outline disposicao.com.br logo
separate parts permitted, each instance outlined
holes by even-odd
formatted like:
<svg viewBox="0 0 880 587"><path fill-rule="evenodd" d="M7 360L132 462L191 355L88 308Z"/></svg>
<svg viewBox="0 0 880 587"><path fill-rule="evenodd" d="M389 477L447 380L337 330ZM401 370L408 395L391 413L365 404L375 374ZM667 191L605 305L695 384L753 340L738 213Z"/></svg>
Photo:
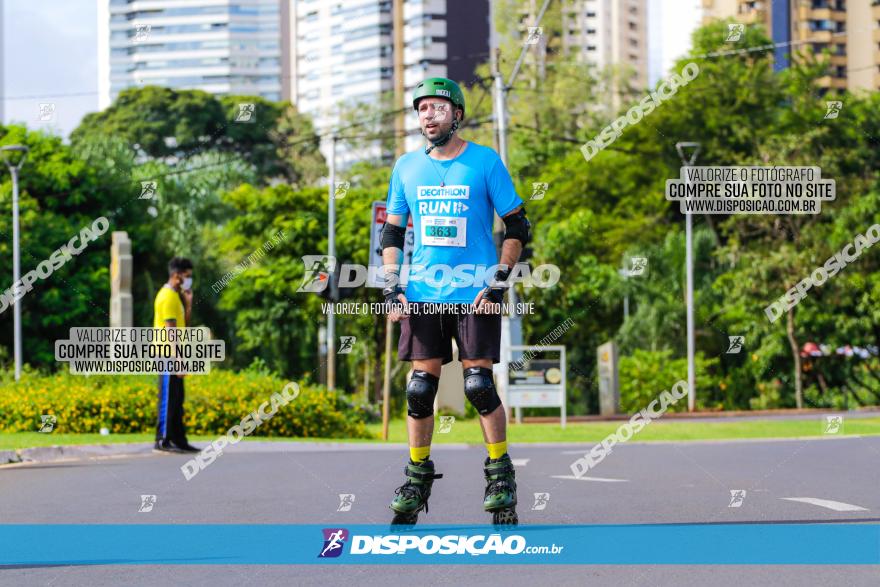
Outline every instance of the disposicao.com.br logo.
<svg viewBox="0 0 880 587"><path fill-rule="evenodd" d="M438 535L430 534L422 536L405 534L369 535L349 535L348 530L341 528L323 530L323 546L319 558L339 557L346 542L350 544L349 555L403 555L410 554L433 555L464 555L479 556L483 555L560 554L564 547L555 545L529 546L524 536L516 534L479 534L470 536L457 534Z"/></svg>
<svg viewBox="0 0 880 587"><path fill-rule="evenodd" d="M349 535L348 530L340 528L335 529L323 529L323 544L322 549L317 558L334 558L338 557L342 554L344 545Z"/></svg>

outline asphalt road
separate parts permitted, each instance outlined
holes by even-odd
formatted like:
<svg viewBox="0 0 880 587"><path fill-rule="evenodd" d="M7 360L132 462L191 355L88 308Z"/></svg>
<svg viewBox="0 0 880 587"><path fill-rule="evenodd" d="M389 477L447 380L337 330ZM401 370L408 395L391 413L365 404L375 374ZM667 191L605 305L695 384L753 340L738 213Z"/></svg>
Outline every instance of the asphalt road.
<svg viewBox="0 0 880 587"><path fill-rule="evenodd" d="M572 479L569 465L592 445L512 445L511 454L517 464L520 524L641 524L747 522L880 522L880 437L826 437L808 440L677 443L629 443L618 447L583 479ZM0 519L2 524L327 524L384 524L390 521L389 501L402 479L406 452L403 446L240 443L188 482L178 468L189 457L153 454L0 467ZM880 585L880 566L683 566L679 565L597 566L455 565L419 566L139 565L69 566L0 568L0 585L227 585L258 582L267 585L387 585L392 582L436 585L533 585L539 581L561 585ZM425 522L443 524L487 524L491 519L482 510L484 448L440 444L431 455L444 478L436 481ZM144 494L157 496L151 512L139 512ZM550 494L544 509L534 509L534 493ZM353 494L350 511L340 511L340 494ZM743 500L732 500L731 491L744 490Z"/></svg>

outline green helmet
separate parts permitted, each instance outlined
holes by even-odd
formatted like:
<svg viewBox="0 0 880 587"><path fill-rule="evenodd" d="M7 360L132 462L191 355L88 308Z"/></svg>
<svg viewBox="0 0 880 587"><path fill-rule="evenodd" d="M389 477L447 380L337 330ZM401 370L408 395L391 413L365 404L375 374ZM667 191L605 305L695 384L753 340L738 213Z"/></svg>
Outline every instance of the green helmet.
<svg viewBox="0 0 880 587"><path fill-rule="evenodd" d="M417 110L417 104L418 100L424 97L442 97L450 100L454 106L461 108L464 116L465 108L465 102L463 92L457 83L447 78L434 77L426 79L415 87L412 100L413 108Z"/></svg>

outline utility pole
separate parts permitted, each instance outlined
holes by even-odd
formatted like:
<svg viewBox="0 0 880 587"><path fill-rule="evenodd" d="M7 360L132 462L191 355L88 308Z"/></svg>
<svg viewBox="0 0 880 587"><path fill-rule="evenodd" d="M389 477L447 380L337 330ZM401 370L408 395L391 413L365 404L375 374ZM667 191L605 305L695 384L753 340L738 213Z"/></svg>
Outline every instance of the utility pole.
<svg viewBox="0 0 880 587"><path fill-rule="evenodd" d="M686 211L685 215L686 225L686 310L687 332L688 378L688 411L692 413L695 409L695 352L694 317L693 270L692 214ZM684 166L692 166L696 160L700 150L700 143L694 142L677 142L676 149ZM685 149L693 149L692 155L686 156ZM689 174L685 173L685 187L687 188Z"/></svg>
<svg viewBox="0 0 880 587"><path fill-rule="evenodd" d="M19 221L19 172L26 159L29 149L22 145L13 145L0 148L3 159L10 172L12 179L12 212L13 234L13 285L19 282L20 276L20 253L19 244L20 240ZM21 300L20 298L13 302L14 334L14 376L16 381L20 381L22 366ZM18 161L11 161L9 157L10 153L19 153Z"/></svg>
<svg viewBox="0 0 880 587"><path fill-rule="evenodd" d="M403 54L404 48L404 30L403 7L404 0L393 0L393 47L394 57L393 61L394 99L395 107L402 109L395 116L395 154L397 159L406 152L405 145L406 138L405 127L405 112L401 107L405 105L404 66ZM386 314L385 323L384 374L383 389L382 416L383 420L382 433L383 440L388 440L390 413L391 359L394 324Z"/></svg>
<svg viewBox="0 0 880 587"><path fill-rule="evenodd" d="M330 309L327 319L327 387L331 390L335 389L336 362L335 357L336 352L335 337L335 303L338 299L336 273L339 269L333 261L336 257L335 236L335 219L336 215L335 204L336 182L336 149L338 137L335 133L330 135L331 145L331 153L329 171L330 172L328 193L329 197L328 206L328 254L331 260L330 282L329 286L331 291L330 302Z"/></svg>
<svg viewBox="0 0 880 587"><path fill-rule="evenodd" d="M494 104L497 139L499 155L504 165L508 168L507 123L507 112L506 108L507 94L515 81L530 45L524 42L517 61L506 84L503 78L500 67L500 40L496 28L496 19L495 2L493 1L490 12L490 21L492 25L491 36L493 40L492 54L493 58L492 62L494 82ZM510 314L502 318L501 360L497 372L502 376L497 378L496 385L501 389L503 397L507 398L508 369L511 345L522 345L522 319L515 310L516 300L516 291L510 286L508 299L511 309ZM497 215L494 222L494 230L496 242L501 243L504 229L503 222ZM545 0L537 16L533 26L538 27L549 5L551 0Z"/></svg>
<svg viewBox="0 0 880 587"><path fill-rule="evenodd" d="M404 27L403 8L404 0L393 0L393 68L394 90L394 109L401 109L395 116L395 153L397 159L405 153L405 111L401 108L406 105L404 99L405 86L404 81Z"/></svg>

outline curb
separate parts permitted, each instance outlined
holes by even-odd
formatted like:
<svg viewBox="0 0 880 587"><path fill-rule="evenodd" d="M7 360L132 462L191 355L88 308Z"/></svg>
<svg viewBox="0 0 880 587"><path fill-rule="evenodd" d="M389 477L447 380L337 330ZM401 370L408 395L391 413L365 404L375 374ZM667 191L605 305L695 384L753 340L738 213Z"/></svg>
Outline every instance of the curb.
<svg viewBox="0 0 880 587"><path fill-rule="evenodd" d="M792 409L712 412L708 411L696 412L666 412L663 417L664 421L678 420L683 421L725 422L756 420L774 421L779 420L806 420L817 416L837 414L857 418L874 418L880 415L880 407L872 406L855 410L841 410L814 408ZM630 419L630 414L596 415L567 416L567 423L589 423L625 421ZM559 416L523 416L522 423L557 423L561 421ZM515 418L511 416L507 423L515 423Z"/></svg>
<svg viewBox="0 0 880 587"><path fill-rule="evenodd" d="M120 443L100 445L48 446L11 450L0 450L0 465L53 462L129 456L150 456L154 454L152 443ZM371 443L313 442L253 441L225 448L223 452L238 453L249 453L371 451L398 451L406 449L407 445L402 443L375 444ZM862 435L816 435L818 436L726 439L632 441L626 444L646 446L656 446L674 444L700 445L705 444L772 442L801 442L815 440L850 440L871 437ZM511 442L517 449L540 448L582 449L598 443L589 441L571 442ZM463 443L439 443L434 445L435 450L465 451L478 445ZM206 447L209 443L199 442Z"/></svg>
<svg viewBox="0 0 880 587"><path fill-rule="evenodd" d="M0 451L0 466L11 464L52 462L123 456L140 456L153 455L153 443L119 443L100 445L48 446L14 450ZM224 448L224 452L235 453L308 452L366 451L364 450L395 451L405 450L408 445L401 443L390 443L380 445L369 443L319 442L294 442L288 443L276 441L253 441ZM467 450L472 446L461 442L437 445L442 450ZM200 446L208 446L209 443L197 442Z"/></svg>
<svg viewBox="0 0 880 587"><path fill-rule="evenodd" d="M135 455L150 454L152 450L152 444L136 443L121 443L109 445L86 445L37 447L13 450L0 451L0 465L20 463L51 462L65 460L126 455Z"/></svg>
<svg viewBox="0 0 880 587"><path fill-rule="evenodd" d="M4 451L0 451L0 465L4 464L15 463L21 462L21 458L17 451L12 451L6 450Z"/></svg>

